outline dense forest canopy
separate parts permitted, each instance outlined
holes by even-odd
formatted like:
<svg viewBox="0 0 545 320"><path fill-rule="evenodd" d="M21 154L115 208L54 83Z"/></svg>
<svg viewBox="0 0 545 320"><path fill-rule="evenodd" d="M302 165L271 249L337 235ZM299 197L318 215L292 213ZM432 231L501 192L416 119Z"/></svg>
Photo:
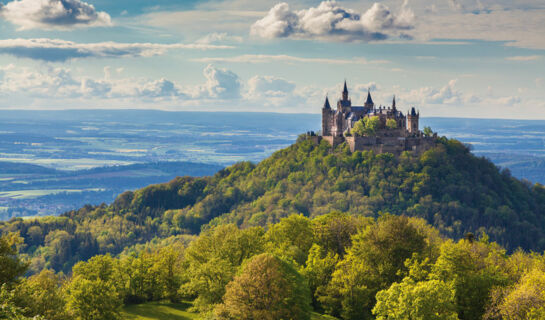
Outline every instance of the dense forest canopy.
<svg viewBox="0 0 545 320"><path fill-rule="evenodd" d="M398 157L388 154L375 154L369 151L351 153L345 144L333 149L325 141L317 145L302 135L295 144L277 152L258 164L242 162L221 170L215 176L199 178L181 177L168 182L121 194L111 205L89 206L54 217L27 220L17 219L0 223L0 230L4 234L16 231L25 241L20 245L22 254L31 261L30 272L38 272L45 268L68 273L76 262L86 260L98 254L116 254L140 244L158 245L179 240L188 242L191 236L214 226L232 223L243 228L258 226L264 227L292 214L301 214L312 218L335 211L366 217L377 217L384 213L422 218L440 231L443 235L456 239L462 238L468 233L479 234L484 232L511 252L517 248L540 251L545 248L545 188L518 180L510 175L508 170L500 170L487 159L473 156L467 147L455 140L440 138L436 147L419 156L407 152Z"/></svg>
<svg viewBox="0 0 545 320"><path fill-rule="evenodd" d="M26 278L22 277L27 265L17 253L17 245L21 239L14 234L0 237L0 318L24 320L33 319L85 320L122 319L121 307L151 301L187 302L198 319L220 320L291 319L295 320L326 319L363 320L367 319L390 320L482 320L537 320L545 317L545 259L543 255L519 250L511 254L484 234L477 237L469 235L458 241L446 238L421 218L383 214L377 219L337 212L311 218L295 214L284 218L265 229L261 227L240 228L233 224L211 226L188 244L177 240L137 248L114 257L109 254L95 256L74 266L69 276L47 270Z"/></svg>

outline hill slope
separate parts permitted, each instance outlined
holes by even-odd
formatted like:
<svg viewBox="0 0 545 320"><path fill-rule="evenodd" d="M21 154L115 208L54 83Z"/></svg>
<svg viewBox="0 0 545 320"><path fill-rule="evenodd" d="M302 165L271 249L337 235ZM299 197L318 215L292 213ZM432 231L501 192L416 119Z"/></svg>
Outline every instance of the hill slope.
<svg viewBox="0 0 545 320"><path fill-rule="evenodd" d="M302 136L297 143L274 154L257 165L247 162L242 162L222 170L212 177L196 178L182 177L165 184L154 185L120 195L111 206L87 207L66 213L61 217L27 221L16 220L0 225L3 232L18 230L25 239L27 253L34 257L35 269L45 266L67 271L75 261L87 258L98 253L118 253L127 246L151 240L155 237L164 238L190 233L195 234L208 224L234 222L242 226L266 225L292 213L314 216L336 211L372 216L387 212L424 218L446 235L456 238L462 237L468 232L478 233L484 231L494 240L512 250L520 246L525 249L541 250L545 248L545 190L541 185L531 186L511 177L507 170L501 171L487 159L474 157L465 146L454 140L440 139L437 147L417 157L407 153L397 158L389 154L376 155L370 152L350 153L345 145L332 150L325 142L317 146Z"/></svg>

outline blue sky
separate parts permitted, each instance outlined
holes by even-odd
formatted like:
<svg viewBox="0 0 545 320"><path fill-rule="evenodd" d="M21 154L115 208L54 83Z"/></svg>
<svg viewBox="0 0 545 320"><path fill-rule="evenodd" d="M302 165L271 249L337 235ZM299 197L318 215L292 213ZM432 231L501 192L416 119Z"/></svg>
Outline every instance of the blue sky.
<svg viewBox="0 0 545 320"><path fill-rule="evenodd" d="M0 0L0 109L134 108L174 110L290 112L319 113L326 93L333 100L338 98L343 79L347 80L353 103L361 104L367 90L371 90L376 104L390 105L394 93L401 108L417 107L424 116L545 119L545 2L538 0L448 0L336 1L286 1L238 0L213 1L125 0L110 1L50 0Z"/></svg>

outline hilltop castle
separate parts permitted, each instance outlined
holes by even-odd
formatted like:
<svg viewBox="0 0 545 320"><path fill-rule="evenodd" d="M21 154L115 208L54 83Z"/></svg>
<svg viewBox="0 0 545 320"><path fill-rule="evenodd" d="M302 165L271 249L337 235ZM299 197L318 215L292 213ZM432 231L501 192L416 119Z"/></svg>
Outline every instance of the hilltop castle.
<svg viewBox="0 0 545 320"><path fill-rule="evenodd" d="M413 151L417 153L421 153L434 146L436 136L425 136L419 129L419 114L414 107L405 115L397 109L395 95L390 107L381 106L376 107L369 91L364 106L353 106L349 96L347 85L345 80L341 98L337 103L336 111L332 109L327 96L322 111L322 133L320 139L324 139L334 147L346 141L352 151L372 150L377 153L389 152L398 155L405 151Z"/></svg>

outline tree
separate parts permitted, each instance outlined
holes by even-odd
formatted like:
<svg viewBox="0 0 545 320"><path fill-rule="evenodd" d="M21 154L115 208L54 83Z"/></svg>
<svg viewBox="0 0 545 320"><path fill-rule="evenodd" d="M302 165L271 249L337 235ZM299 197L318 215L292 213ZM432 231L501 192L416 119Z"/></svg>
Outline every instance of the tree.
<svg viewBox="0 0 545 320"><path fill-rule="evenodd" d="M432 131L431 127L427 126L423 128L423 134L428 137L429 137L433 136L434 132Z"/></svg>
<svg viewBox="0 0 545 320"><path fill-rule="evenodd" d="M313 230L311 220L301 215L293 215L281 219L279 223L272 225L266 233L265 237L269 251L287 260L290 260L302 267L306 261L309 251L313 243Z"/></svg>
<svg viewBox="0 0 545 320"><path fill-rule="evenodd" d="M397 121L394 119L388 119L386 122L386 127L389 129L396 129L397 127Z"/></svg>
<svg viewBox="0 0 545 320"><path fill-rule="evenodd" d="M376 298L377 302L373 310L377 320L404 320L408 319L415 320L457 320L454 290L442 281L434 280L415 282L411 278L406 278L400 283L394 283L389 289L378 292Z"/></svg>
<svg viewBox="0 0 545 320"><path fill-rule="evenodd" d="M307 279L313 300L314 309L322 309L317 299L316 293L325 290L327 284L331 281L332 275L339 260L338 255L323 249L318 244L314 244L311 248L307 260L306 265L302 272Z"/></svg>
<svg viewBox="0 0 545 320"><path fill-rule="evenodd" d="M288 263L268 253L264 253L254 257L245 264L240 275L235 277L233 281L228 284L222 304L217 307L215 312L219 319L239 319L243 320L258 319L270 320L283 319L309 320L311 311L310 304L310 294L304 278Z"/></svg>
<svg viewBox="0 0 545 320"><path fill-rule="evenodd" d="M24 315L30 317L41 316L49 320L60 320L71 319L65 310L66 303L65 298L60 288L61 282L60 277L49 270L44 270L39 274L26 278L17 285L13 291L12 300L17 307L21 308Z"/></svg>
<svg viewBox="0 0 545 320"><path fill-rule="evenodd" d="M443 243L440 248L441 253L433 267L429 278L451 283L455 290L457 311L460 318L465 320L482 319L486 306L490 300L491 290L496 286L502 286L508 284L509 278L505 270L506 261L505 251L496 244L483 241L470 241L463 239L456 243L450 240Z"/></svg>
<svg viewBox="0 0 545 320"><path fill-rule="evenodd" d="M121 319L120 313L120 309L122 305L122 301L118 295L113 284L99 279L93 280L86 279L80 276L72 278L66 289L67 295L67 309L77 320L116 320Z"/></svg>
<svg viewBox="0 0 545 320"><path fill-rule="evenodd" d="M372 136L376 135L376 131L378 130L380 125L380 121L378 117L376 116L372 116L374 117L367 117L363 118L356 122L354 126L352 131L355 135L360 136Z"/></svg>
<svg viewBox="0 0 545 320"><path fill-rule="evenodd" d="M215 304L220 303L225 291L225 287L233 278L240 265L246 260L257 254L262 253L264 249L263 229L258 227L241 230L234 225L221 225L208 230L201 234L186 250L186 259L189 282L183 285L183 292L189 295L197 296L194 305L199 311L207 311L213 308Z"/></svg>
<svg viewBox="0 0 545 320"><path fill-rule="evenodd" d="M11 233L6 235L0 236L0 286L7 284L12 284L27 271L28 264L22 261L21 260L18 255L17 245L23 241L15 234Z"/></svg>
<svg viewBox="0 0 545 320"><path fill-rule="evenodd" d="M538 269L534 269L524 275L511 291L507 293L499 307L500 314L504 319L517 320L523 320L527 319L534 320L542 319L545 314L545 272Z"/></svg>
<svg viewBox="0 0 545 320"><path fill-rule="evenodd" d="M400 281L403 277L402 275L407 272L407 268L404 264L405 260L411 258L415 253L423 258L423 253L428 251L425 236L411 224L408 217L386 215L379 218L378 221L353 237L353 245L347 252L346 256L338 265L326 290L318 299L324 306L327 312L335 316L340 316L344 319L368 319L372 318L371 311L375 302L375 296L378 291L388 288L392 283Z"/></svg>

